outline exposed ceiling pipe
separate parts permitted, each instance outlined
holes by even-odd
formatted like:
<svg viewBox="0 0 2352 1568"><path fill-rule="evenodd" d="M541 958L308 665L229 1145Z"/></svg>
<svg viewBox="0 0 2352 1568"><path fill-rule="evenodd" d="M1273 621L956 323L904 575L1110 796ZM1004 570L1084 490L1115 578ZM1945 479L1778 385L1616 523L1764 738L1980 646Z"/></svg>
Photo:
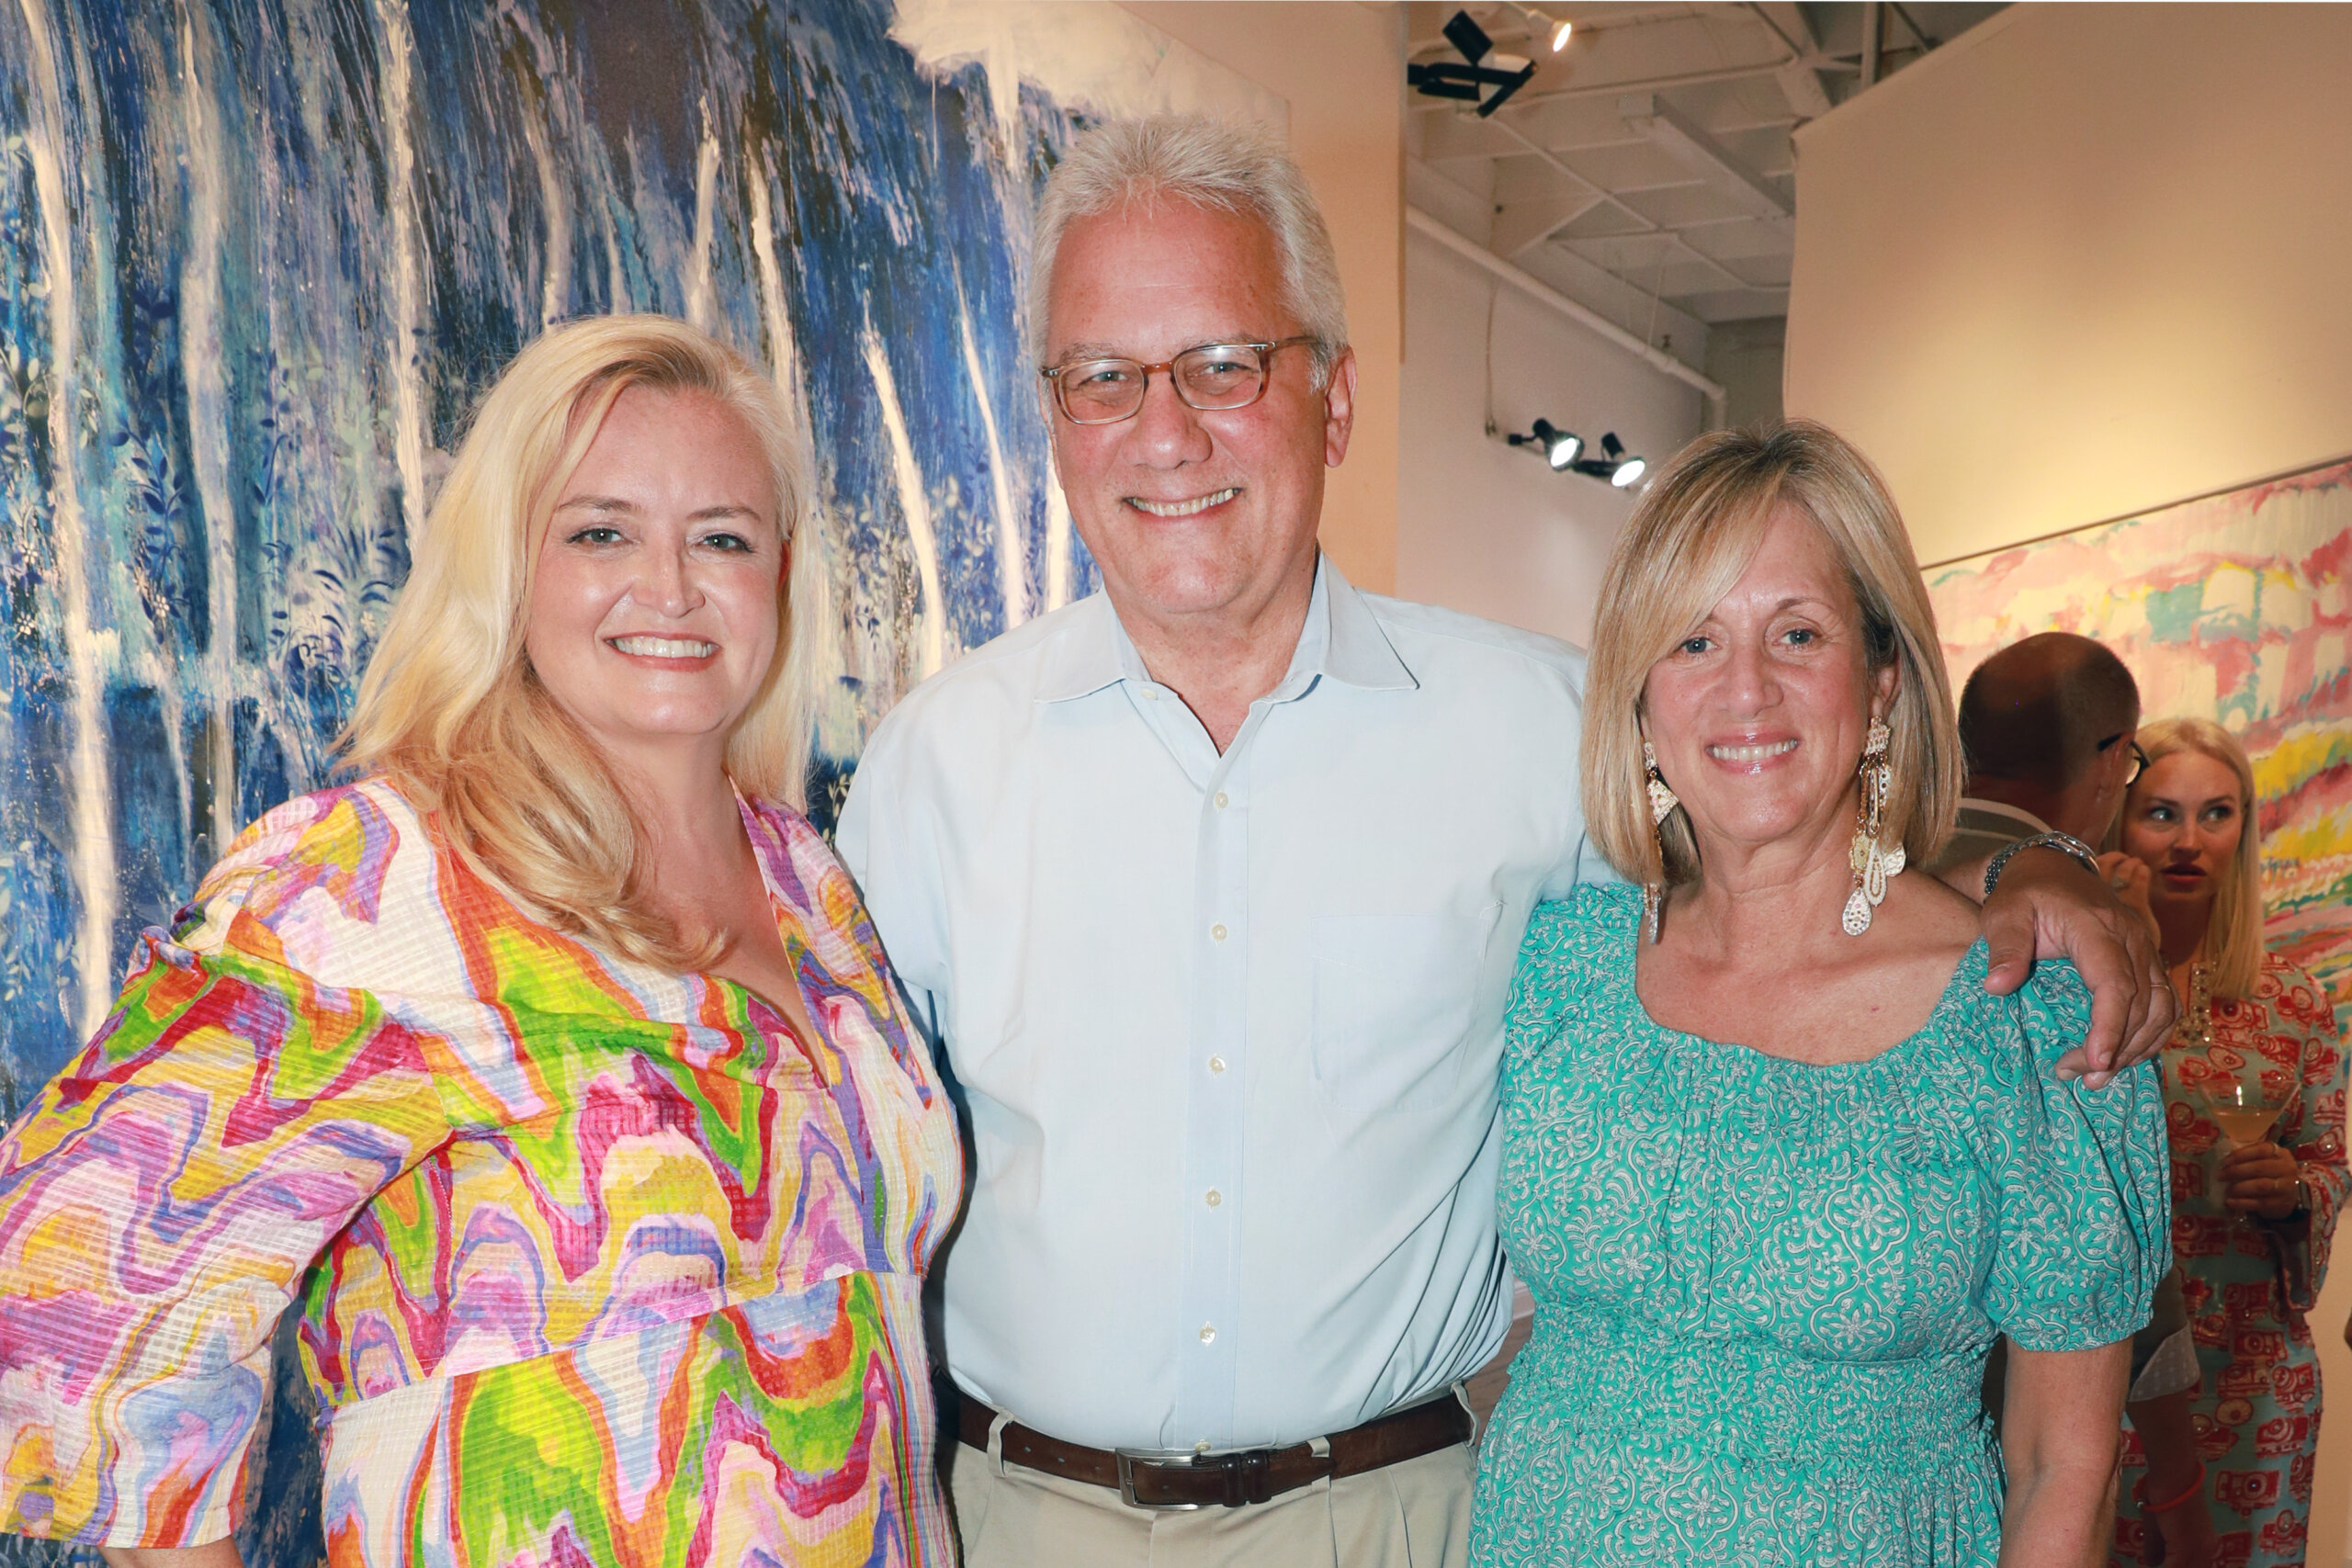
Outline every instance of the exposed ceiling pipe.
<svg viewBox="0 0 2352 1568"><path fill-rule="evenodd" d="M1862 52L1860 73L1860 85L1864 90L1873 85L1878 78L1881 61L1883 6L1877 0L1871 0L1862 7Z"/></svg>
<svg viewBox="0 0 2352 1568"><path fill-rule="evenodd" d="M1709 429L1723 427L1727 405L1726 389L1700 372L1463 236L1422 210L1409 205L1404 209L1408 225L1541 303L1589 329L1664 373L1698 389L1707 400Z"/></svg>

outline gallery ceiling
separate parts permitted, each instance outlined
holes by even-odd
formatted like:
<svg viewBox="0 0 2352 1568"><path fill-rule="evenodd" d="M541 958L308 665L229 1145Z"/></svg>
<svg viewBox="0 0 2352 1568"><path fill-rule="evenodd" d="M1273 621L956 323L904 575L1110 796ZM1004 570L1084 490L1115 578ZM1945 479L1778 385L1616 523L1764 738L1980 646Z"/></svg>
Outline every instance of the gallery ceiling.
<svg viewBox="0 0 2352 1568"><path fill-rule="evenodd" d="M1710 324L1785 315L1794 231L1793 128L1863 90L1866 71L1881 80L2002 8L1996 4L1642 4L1639 0L1540 1L1533 6L1414 1L1407 6L1408 60L1421 63L1462 58L1442 31L1456 9L1466 9L1500 52L1534 60L1537 73L1488 118L1471 104L1408 96L1408 201L1520 268L1694 365ZM1574 23L1566 50L1551 52L1544 18Z"/></svg>

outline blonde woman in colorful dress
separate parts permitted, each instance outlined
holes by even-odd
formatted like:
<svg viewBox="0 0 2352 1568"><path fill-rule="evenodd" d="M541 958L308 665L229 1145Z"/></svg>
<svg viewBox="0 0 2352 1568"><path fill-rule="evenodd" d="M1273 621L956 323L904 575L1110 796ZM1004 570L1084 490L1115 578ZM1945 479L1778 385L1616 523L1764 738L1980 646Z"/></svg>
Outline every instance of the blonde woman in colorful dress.
<svg viewBox="0 0 2352 1568"><path fill-rule="evenodd" d="M1927 862L1951 827L1962 764L1931 610L1893 501L1858 452L1817 424L1704 436L1667 466L1626 524L1600 592L1582 749L1583 802L1595 844L1634 886L1586 886L1534 912L1520 956L1503 1061L1498 1227L1536 1314L1482 1448L1470 1551L1481 1567L1977 1568L2086 1562L2100 1545L2133 1334L2168 1263L2160 1094L2152 1066L2130 1067L2099 1090L2052 1076L2088 1028L2088 993L2070 965L2044 963L2023 990L1991 997L1976 907L1909 864ZM1979 1403L1983 1368L1996 1334L2013 1342L1998 1445Z"/></svg>
<svg viewBox="0 0 2352 1568"><path fill-rule="evenodd" d="M2129 790L2122 826L2121 850L2147 868L2146 897L2185 1009L2164 1058L2173 1173L2174 1237L2203 1376L2195 1413L2207 1474L2203 1487L2177 1500L2145 1495L2136 1451L2128 1454L2114 1561L2140 1561L2143 1512L2202 1505L2209 1508L2220 1563L2286 1568L2304 1562L2322 1409L2318 1357L2308 1316L2324 1282L2333 1230L2352 1183L2346 1153L2346 1062L2327 995L2304 970L2264 947L2255 784L2248 758L2234 736L2209 719L2174 719L2143 727L2137 736L2151 762ZM2224 1085L2247 1088L2244 1107L2228 1104ZM2262 1131L2239 1117L2262 1121L2275 1108L2276 1122Z"/></svg>
<svg viewBox="0 0 2352 1568"><path fill-rule="evenodd" d="M557 328L523 352L484 400L418 542L413 571L364 681L349 742L359 782L288 802L247 829L170 931L147 931L113 1015L0 1142L0 1527L99 1547L113 1564L228 1564L249 1443L267 1395L271 1326L289 1305L322 1410L325 1542L334 1564L951 1563L920 1314L921 1278L961 1187L955 1124L848 877L795 808L808 713L789 645L813 629L811 561L792 549L805 495L791 424L770 380L705 335L662 318L620 316Z"/></svg>

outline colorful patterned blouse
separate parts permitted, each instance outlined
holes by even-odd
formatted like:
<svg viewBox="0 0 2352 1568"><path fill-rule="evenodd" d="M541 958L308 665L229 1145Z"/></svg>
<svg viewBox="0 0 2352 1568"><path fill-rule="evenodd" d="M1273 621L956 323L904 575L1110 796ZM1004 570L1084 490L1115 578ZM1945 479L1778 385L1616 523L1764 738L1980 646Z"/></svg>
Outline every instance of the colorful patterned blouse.
<svg viewBox="0 0 2352 1568"><path fill-rule="evenodd" d="M742 809L818 1039L804 1042L767 1002L729 981L633 964L534 922L460 863L392 787L378 780L292 801L259 820L211 873L172 934L150 931L113 1016L0 1142L0 1528L58 1540L173 1547L228 1534L267 1383L271 1327L290 1303L322 1409L327 1550L335 1564L952 1563L935 1462L919 1289L961 1189L956 1129L850 880L806 821L773 805Z"/></svg>

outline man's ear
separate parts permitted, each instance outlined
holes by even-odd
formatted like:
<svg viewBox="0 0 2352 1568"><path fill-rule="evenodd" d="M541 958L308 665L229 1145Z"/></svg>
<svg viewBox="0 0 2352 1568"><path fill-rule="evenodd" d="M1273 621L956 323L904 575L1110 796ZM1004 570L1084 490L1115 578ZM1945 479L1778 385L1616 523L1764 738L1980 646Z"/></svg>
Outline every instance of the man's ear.
<svg viewBox="0 0 2352 1568"><path fill-rule="evenodd" d="M1060 486L1058 443L1061 420L1053 394L1046 379L1041 375L1036 382L1041 414L1047 437L1049 465L1056 485Z"/></svg>
<svg viewBox="0 0 2352 1568"><path fill-rule="evenodd" d="M1326 412L1326 466L1336 468L1344 460L1352 431L1357 368L1352 348L1342 348L1334 363L1325 392Z"/></svg>

